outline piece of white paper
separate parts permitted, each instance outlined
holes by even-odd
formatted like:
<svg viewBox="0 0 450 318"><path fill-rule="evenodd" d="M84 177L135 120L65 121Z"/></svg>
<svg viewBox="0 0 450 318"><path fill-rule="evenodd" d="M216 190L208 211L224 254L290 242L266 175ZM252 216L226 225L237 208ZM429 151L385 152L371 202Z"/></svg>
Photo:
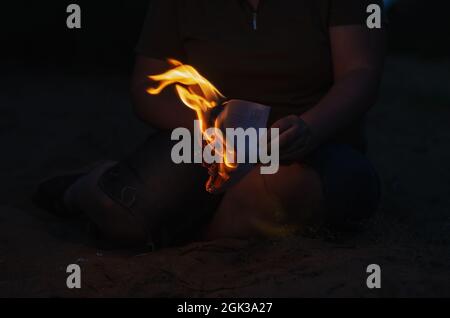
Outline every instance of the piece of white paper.
<svg viewBox="0 0 450 318"><path fill-rule="evenodd" d="M271 108L269 106L247 101L234 99L227 102L217 118L219 125L219 127L226 138L226 128L241 128L245 131L249 128L255 128L258 134L257 142L259 141L260 133L260 128L267 128L267 125ZM250 172L255 165L255 163L249 163L247 160L246 163L239 163L237 168L229 173L230 178L224 182L220 180L214 180L213 176L208 183L207 190L212 193L220 193L225 191L237 183ZM245 149L246 151L245 158L251 158L251 151L256 151L256 157L258 154L258 145L249 145L247 139Z"/></svg>

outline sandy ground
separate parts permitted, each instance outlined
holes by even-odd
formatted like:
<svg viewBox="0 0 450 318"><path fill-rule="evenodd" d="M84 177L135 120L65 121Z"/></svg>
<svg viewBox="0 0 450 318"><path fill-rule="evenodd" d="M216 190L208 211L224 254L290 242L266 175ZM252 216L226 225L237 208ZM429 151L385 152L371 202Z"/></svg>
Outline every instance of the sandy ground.
<svg viewBox="0 0 450 318"><path fill-rule="evenodd" d="M150 254L141 254L135 251L106 251L94 246L80 232L77 225L64 224L32 206L29 198L37 182L44 177L62 170L76 168L100 159L119 158L144 139L148 129L133 118L129 103L126 78L110 76L105 73L89 74L32 68L26 71L18 65L10 64L3 79L0 100L1 187L0 196L0 296L66 297L81 296L136 296L140 297L193 296L248 296L281 297L318 296L330 297L353 296L373 297L408 296L450 296L450 161L448 120L450 116L450 61L424 61L402 58L391 58L388 63L380 101L369 116L370 154L382 177L384 192L379 214L364 226L363 232L350 236L335 235L316 238L295 238L266 242L225 240L169 249ZM74 262L82 267L82 289L69 291L66 286L66 266ZM382 289L370 291L366 286L366 267L374 262L382 267Z"/></svg>

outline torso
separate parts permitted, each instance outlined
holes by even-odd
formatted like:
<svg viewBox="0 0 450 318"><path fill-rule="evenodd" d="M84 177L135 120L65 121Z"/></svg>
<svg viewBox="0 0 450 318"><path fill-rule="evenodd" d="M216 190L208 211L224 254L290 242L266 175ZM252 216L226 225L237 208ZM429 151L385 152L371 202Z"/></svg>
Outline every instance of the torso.
<svg viewBox="0 0 450 318"><path fill-rule="evenodd" d="M327 27L324 15L325 8L316 4L325 1L311 0L283 0L283 5L277 0L254 1L246 0L182 0L179 14L180 28L188 63L196 67L220 89L226 97L250 100L273 106L273 119L293 113L300 113L316 104L332 85L332 65ZM251 7L256 4L257 12Z"/></svg>
<svg viewBox="0 0 450 318"><path fill-rule="evenodd" d="M252 6L255 11L259 8L258 7L260 0L247 0L251 6Z"/></svg>

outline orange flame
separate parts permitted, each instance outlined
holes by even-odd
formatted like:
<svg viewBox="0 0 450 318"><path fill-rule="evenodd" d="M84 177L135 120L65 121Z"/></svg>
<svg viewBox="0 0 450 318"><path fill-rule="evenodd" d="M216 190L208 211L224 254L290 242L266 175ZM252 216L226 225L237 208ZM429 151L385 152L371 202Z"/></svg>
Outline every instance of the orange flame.
<svg viewBox="0 0 450 318"><path fill-rule="evenodd" d="M208 191L213 191L218 188L229 178L229 172L237 168L237 164L231 163L229 158L235 158L235 154L233 150L226 147L227 146L223 139L214 140L221 136L207 134L208 123L205 119L206 112L220 105L220 101L225 98L216 87L205 78L193 67L172 59L167 60L174 67L162 74L149 76L149 78L160 84L155 88L148 88L147 93L154 95L161 93L164 89L171 85L175 85L176 91L181 101L188 107L195 111L200 124L200 129L207 143L218 142L223 150L222 155L223 163L219 164L216 171L217 175L211 177L207 184ZM214 125L215 128L219 128L219 123L216 118Z"/></svg>

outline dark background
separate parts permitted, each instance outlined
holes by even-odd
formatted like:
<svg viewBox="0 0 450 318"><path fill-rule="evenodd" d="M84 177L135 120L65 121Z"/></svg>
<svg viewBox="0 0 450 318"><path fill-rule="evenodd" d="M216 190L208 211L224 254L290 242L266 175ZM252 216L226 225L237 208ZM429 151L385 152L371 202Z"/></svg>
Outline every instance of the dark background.
<svg viewBox="0 0 450 318"><path fill-rule="evenodd" d="M115 71L122 70L130 65L133 57L133 52L148 6L148 0L121 1L114 0L112 1L75 1L81 6L82 18L82 29L71 29L66 28L67 6L74 1L20 1L2 7L2 22L6 24L2 31L6 33L2 40L4 44L2 51L6 58L22 59L31 64L41 63L56 64L64 66L88 64L106 67L113 67Z"/></svg>
<svg viewBox="0 0 450 318"><path fill-rule="evenodd" d="M66 6L74 1L19 1L2 4L2 33L2 54L8 58L21 58L33 63L59 63L63 65L88 63L103 66L115 66L116 70L128 67L133 56L133 51L148 5L148 0L138 0L128 1L113 0L109 1L75 1L82 7L82 30L69 30L66 26ZM450 51L449 35L450 31L450 4L443 0L399 0L389 9L390 29L390 48L392 53L413 54L430 57L448 55Z"/></svg>
<svg viewBox="0 0 450 318"><path fill-rule="evenodd" d="M190 296L323 297L362 296L367 297L450 296L450 128L450 3L446 0L399 0L389 11L389 51L379 101L368 114L369 156L381 177L383 193L379 212L350 237L337 233L311 238L298 237L268 242L248 242L224 241L193 244L181 249L170 249L138 256L131 251L105 251L86 238L83 224L63 222L36 208L30 198L37 184L45 177L85 168L98 160L120 160L148 136L152 130L134 117L128 91L130 72L134 58L134 49L148 5L145 0L75 1L82 8L82 30L69 30L66 26L66 8L70 1L2 1L0 10L0 296L16 297L107 296L183 297ZM373 263L382 265L383 289L374 291L365 288L366 266ZM66 265L80 263L83 271L83 289L74 291L66 289Z"/></svg>

